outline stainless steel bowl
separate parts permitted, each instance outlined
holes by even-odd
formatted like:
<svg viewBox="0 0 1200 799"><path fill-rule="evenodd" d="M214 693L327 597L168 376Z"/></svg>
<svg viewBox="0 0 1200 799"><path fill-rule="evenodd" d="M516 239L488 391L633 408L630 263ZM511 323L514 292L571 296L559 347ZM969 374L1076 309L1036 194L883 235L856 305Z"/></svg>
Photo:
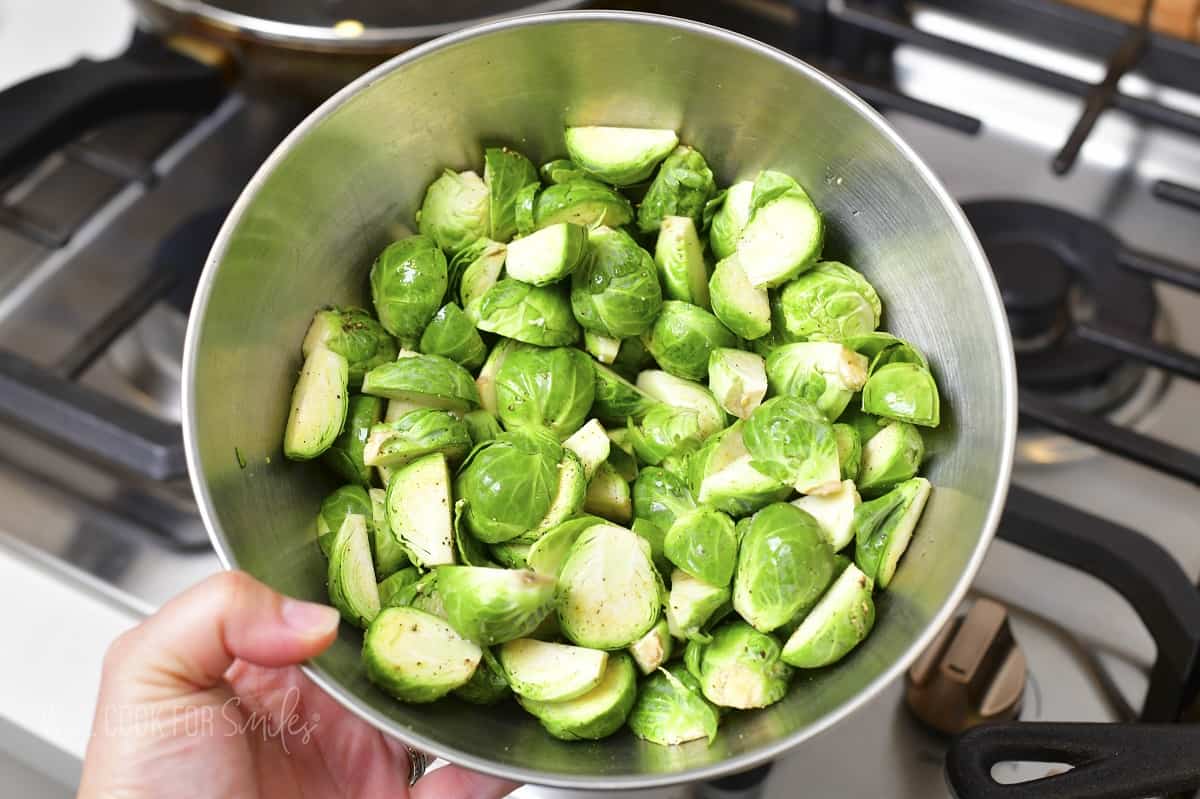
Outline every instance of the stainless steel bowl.
<svg viewBox="0 0 1200 799"><path fill-rule="evenodd" d="M764 711L731 714L714 745L654 746L624 733L598 743L560 743L514 707L485 710L451 700L421 707L395 702L372 687L359 664L360 633L346 626L334 646L307 668L312 679L361 717L409 744L472 768L521 781L590 789L651 787L732 773L774 758L843 718L901 672L954 610L991 541L1009 481L1015 429L1015 381L1012 351L1000 299L982 250L958 207L927 168L878 114L819 71L753 40L688 21L629 13L599 12L532 16L474 28L413 49L367 74L323 105L276 150L243 193L214 246L193 309L185 352L184 407L186 441L194 489L217 551L226 566L245 569L286 594L324 601L324 562L314 540L316 509L333 482L320 466L285 462L279 449L291 388L299 366L299 345L314 308L329 302L365 302L366 273L375 254L410 223L426 186L444 166L477 167L483 143L505 142L539 160L561 155L563 125L593 123L675 128L710 159L723 185L770 167L797 176L821 208L831 230L826 252L862 269L883 296L888 329L917 343L927 353L943 390L942 426L928 436L929 476L936 489L894 583L879 598L878 624L866 643L835 668L797 675L788 698Z"/></svg>

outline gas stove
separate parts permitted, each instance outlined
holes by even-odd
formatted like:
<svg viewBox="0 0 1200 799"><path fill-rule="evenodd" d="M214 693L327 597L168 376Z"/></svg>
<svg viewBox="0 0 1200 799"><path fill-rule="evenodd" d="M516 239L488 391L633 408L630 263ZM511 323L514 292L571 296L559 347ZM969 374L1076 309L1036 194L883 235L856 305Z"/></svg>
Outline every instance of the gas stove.
<svg viewBox="0 0 1200 799"><path fill-rule="evenodd" d="M1024 721L1178 720L1195 711L1200 645L1200 543L1194 518L1200 507L1200 428L1193 422L1200 391L1200 272L1193 271L1200 240L1200 48L1044 0L979 0L906 4L881 0L740 0L713 4L631 3L739 30L818 63L881 109L962 203L989 254L1009 312L1018 356L1022 422L1015 483L999 535L975 582L968 605L985 598L1003 604L1028 677L1014 709ZM32 567L130 622L218 566L190 498L177 423L182 333L192 289L217 225L260 161L310 109L302 103L235 89L211 108L195 112L143 112L87 132L42 162L0 179L0 554ZM852 716L768 769L717 785L693 786L626 796L945 796L945 737L915 720L899 682ZM0 707L9 721L71 756L89 717L68 722ZM1042 776L1055 768L1046 764L1003 764L995 773L1009 781ZM560 797L574 794L529 787L519 797Z"/></svg>

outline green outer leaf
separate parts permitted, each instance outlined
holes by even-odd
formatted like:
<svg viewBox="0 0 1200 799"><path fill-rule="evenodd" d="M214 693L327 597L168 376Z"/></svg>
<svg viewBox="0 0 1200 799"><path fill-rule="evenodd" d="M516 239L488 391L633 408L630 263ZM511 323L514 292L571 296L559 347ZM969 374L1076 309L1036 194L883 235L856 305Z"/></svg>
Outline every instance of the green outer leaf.
<svg viewBox="0 0 1200 799"><path fill-rule="evenodd" d="M354 388L359 386L365 373L379 364L395 359L397 352L396 342L375 318L366 310L355 307L332 307L317 312L302 345L303 356L307 357L313 349L324 347L345 357L348 364L349 385Z"/></svg>
<svg viewBox="0 0 1200 799"><path fill-rule="evenodd" d="M485 648L480 662L470 680L452 692L458 698L473 704L490 705L498 703L511 693L508 684L491 651Z"/></svg>
<svg viewBox="0 0 1200 799"><path fill-rule="evenodd" d="M590 255L571 275L571 307L580 325L599 334L619 338L640 335L649 329L662 307L662 292L653 258L623 230L602 227L592 230L589 237Z"/></svg>
<svg viewBox="0 0 1200 799"><path fill-rule="evenodd" d="M453 525L455 537L455 543L459 561L465 566L487 567L495 565L489 557L485 545L473 536L466 528L463 518L466 502L462 499L458 499L455 503L454 508Z"/></svg>
<svg viewBox="0 0 1200 799"><path fill-rule="evenodd" d="M614 370L598 363L593 364L596 382L592 415L607 424L621 424L632 418L639 422L648 412L659 404Z"/></svg>
<svg viewBox="0 0 1200 799"><path fill-rule="evenodd" d="M580 328L572 314L570 303L559 286L535 287L510 278L501 280L484 295L478 307L479 328L505 337L540 346L566 346L576 342L580 335Z"/></svg>
<svg viewBox="0 0 1200 799"><path fill-rule="evenodd" d="M461 420L448 411L426 408L419 408L404 414L394 421L376 424L371 430L366 455L370 458L372 466L384 466L393 469L432 453L441 451L450 462L458 462L470 452L472 445L466 426Z"/></svg>
<svg viewBox="0 0 1200 799"><path fill-rule="evenodd" d="M396 597L402 594L410 586L416 583L421 574L415 566L408 566L393 573L379 582L378 587L382 608L397 606Z"/></svg>
<svg viewBox="0 0 1200 799"><path fill-rule="evenodd" d="M540 574L556 577L571 548L582 533L588 528L598 524L604 524L605 520L595 515L583 515L564 521L548 530L531 546L527 558L528 568Z"/></svg>
<svg viewBox="0 0 1200 799"><path fill-rule="evenodd" d="M701 507L678 517L668 531L664 544L666 557L677 567L712 586L725 586L729 584L737 561L738 541L735 534L733 521L726 515L715 509Z"/></svg>
<svg viewBox="0 0 1200 799"><path fill-rule="evenodd" d="M634 213L629 201L617 191L601 182L586 178L577 178L546 187L537 195L534 207L534 215L537 229L561 222L571 222L591 228L599 226L619 227L633 221Z"/></svg>
<svg viewBox="0 0 1200 799"><path fill-rule="evenodd" d="M470 412L463 416L463 422L466 426L473 445L477 446L492 440L499 436L503 431L499 423L491 413L481 408Z"/></svg>
<svg viewBox="0 0 1200 799"><path fill-rule="evenodd" d="M695 509L696 503L684 479L658 467L648 467L640 471L633 485L633 500L635 517L650 522L665 532L670 529L677 519Z"/></svg>
<svg viewBox="0 0 1200 799"><path fill-rule="evenodd" d="M346 485L335 490L324 499L319 509L317 521L317 538L323 553L328 557L333 542L347 515L362 515L370 524L373 517L371 500L365 488L359 485Z"/></svg>
<svg viewBox="0 0 1200 799"><path fill-rule="evenodd" d="M649 411L639 423L630 423L628 427L630 441L639 459L646 464L657 466L669 457L689 453L699 448L704 438L701 428L699 414L693 411L660 404Z"/></svg>
<svg viewBox="0 0 1200 799"><path fill-rule="evenodd" d="M538 180L537 171L532 163L522 154L506 147L498 148L494 147L485 149L484 181L488 185L490 208L490 238L500 241L509 241L516 233L516 198L521 189L530 184L536 184Z"/></svg>
<svg viewBox="0 0 1200 799"><path fill-rule="evenodd" d="M644 233L650 233L658 230L664 216L679 216L692 218L698 227L702 224L705 205L716 190L713 174L702 155L691 147L684 145L675 149L663 162L649 188L638 211L638 227Z"/></svg>
<svg viewBox="0 0 1200 799"><path fill-rule="evenodd" d="M440 307L448 286L448 269L445 256L430 237L418 235L394 242L384 249L371 267L370 278L372 298L382 326L392 335L402 339L416 339Z"/></svg>
<svg viewBox="0 0 1200 799"><path fill-rule="evenodd" d="M363 393L390 399L403 399L418 395L443 400L454 408L465 412L478 406L480 402L478 390L471 376L463 367L451 360L437 355L422 355L403 358L377 367L365 376L363 386Z"/></svg>
<svg viewBox="0 0 1200 799"><path fill-rule="evenodd" d="M475 327L457 304L449 303L440 308L421 335L419 348L422 353L442 356L454 361L470 371L476 371L483 363L487 354L487 349Z"/></svg>
<svg viewBox="0 0 1200 799"><path fill-rule="evenodd" d="M324 464L345 480L369 487L372 480L372 470L363 462L363 450L370 430L383 416L385 401L377 397L365 395L354 395L349 398L345 427L342 432L322 457Z"/></svg>

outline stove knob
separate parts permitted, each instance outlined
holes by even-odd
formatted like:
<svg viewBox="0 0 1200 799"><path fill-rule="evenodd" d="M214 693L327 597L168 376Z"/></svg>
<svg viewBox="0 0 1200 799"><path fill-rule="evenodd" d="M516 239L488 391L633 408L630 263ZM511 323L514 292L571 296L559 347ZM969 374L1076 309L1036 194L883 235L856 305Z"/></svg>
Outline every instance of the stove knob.
<svg viewBox="0 0 1200 799"><path fill-rule="evenodd" d="M943 628L929 648L918 658L907 674L907 703L914 715L927 725L947 734L956 734L983 722L1016 718L1019 712L1027 678L1026 660L1011 632L1006 609L996 602L979 598L965 616L954 619Z"/></svg>

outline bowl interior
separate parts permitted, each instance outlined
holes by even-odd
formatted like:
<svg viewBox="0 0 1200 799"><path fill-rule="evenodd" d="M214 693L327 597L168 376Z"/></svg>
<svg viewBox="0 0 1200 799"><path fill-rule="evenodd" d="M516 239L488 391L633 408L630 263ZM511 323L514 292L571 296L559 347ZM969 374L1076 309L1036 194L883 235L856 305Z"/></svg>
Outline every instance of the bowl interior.
<svg viewBox="0 0 1200 799"><path fill-rule="evenodd" d="M356 712L415 745L475 768L542 783L596 787L646 786L747 768L822 729L898 673L959 599L986 546L1008 477L1014 423L1012 360L997 293L977 244L952 202L877 116L816 72L768 48L732 34L664 18L596 12L529 18L456 35L398 57L325 105L275 153L241 198L215 247L193 313L185 370L186 433L196 492L222 558L290 595L324 601L324 561L315 542L315 509L335 484L319 465L286 462L279 447L304 332L314 310L327 303L366 303L366 274L376 253L411 226L426 185L445 167L480 169L484 144L507 143L539 162L562 154L562 127L571 123L670 127L706 155L723 185L767 167L791 173L807 188L826 217L830 232L826 252L864 271L884 299L886 328L913 341L928 355L943 391L942 426L928 435L929 475L936 489L896 578L880 599L876 629L861 647L835 668L799 674L787 699L764 711L729 714L713 746L700 742L669 748L642 743L626 732L597 743L564 743L551 738L514 705L483 709L451 699L422 707L394 702L367 682L359 662L360 632L344 627L336 644L313 663L313 677Z"/></svg>

